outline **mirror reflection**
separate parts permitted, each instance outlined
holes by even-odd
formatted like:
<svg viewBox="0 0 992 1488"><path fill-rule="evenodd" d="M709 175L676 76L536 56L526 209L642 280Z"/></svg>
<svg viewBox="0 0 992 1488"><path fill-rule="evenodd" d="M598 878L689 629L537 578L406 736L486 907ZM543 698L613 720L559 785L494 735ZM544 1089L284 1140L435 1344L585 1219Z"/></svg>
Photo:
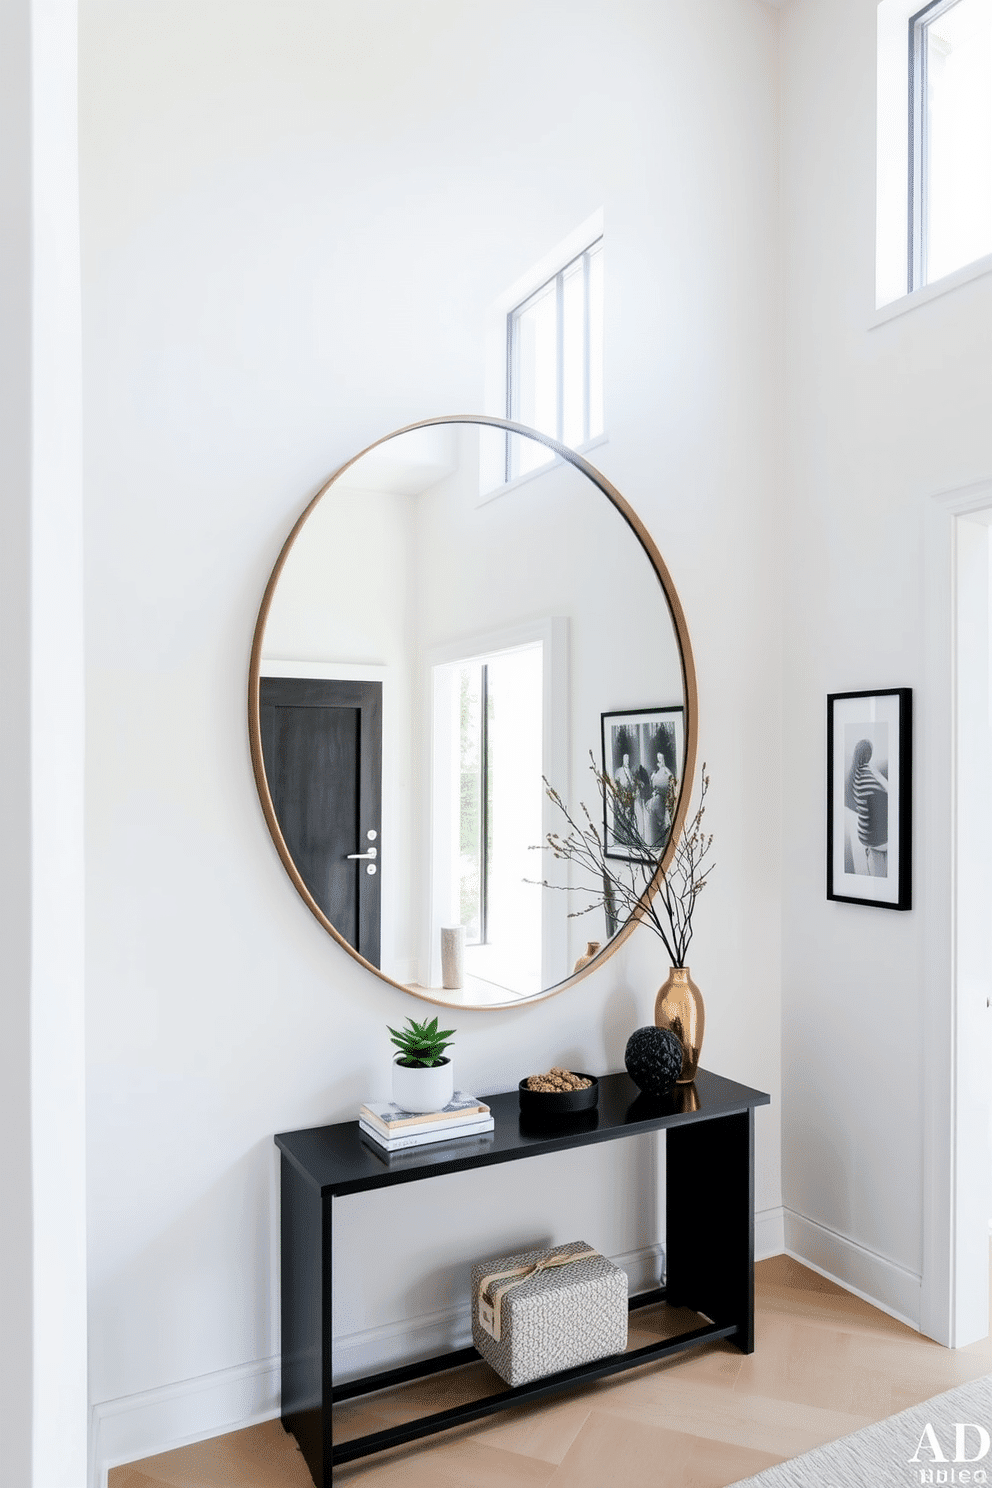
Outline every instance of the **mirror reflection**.
<svg viewBox="0 0 992 1488"><path fill-rule="evenodd" d="M591 939L605 947L619 927L596 914L575 915L586 903L567 863L555 862L540 844L563 824L545 790L546 780L574 807L584 802L617 853L624 853L624 822L604 821L589 756L612 776L630 780L638 822L657 839L669 829L683 774L685 731L682 652L659 575L632 525L584 469L532 437L487 422L435 422L393 436L360 456L327 484L287 546L266 595L257 635L258 737L252 744L260 789L284 861L312 909L366 962L397 983L438 1001L461 1005L505 1005L540 994L569 977Z"/></svg>

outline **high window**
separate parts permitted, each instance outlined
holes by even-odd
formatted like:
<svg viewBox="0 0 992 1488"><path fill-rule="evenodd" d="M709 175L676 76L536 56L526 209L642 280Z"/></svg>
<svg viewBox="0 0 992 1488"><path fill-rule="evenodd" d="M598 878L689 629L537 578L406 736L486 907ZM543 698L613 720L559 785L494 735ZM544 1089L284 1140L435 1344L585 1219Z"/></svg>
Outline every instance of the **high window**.
<svg viewBox="0 0 992 1488"><path fill-rule="evenodd" d="M908 290L919 289L992 252L992 0L933 0L909 19L909 179Z"/></svg>
<svg viewBox="0 0 992 1488"><path fill-rule="evenodd" d="M599 238L567 263L507 315L507 416L549 435L571 448L580 449L603 434L603 239ZM553 460L552 452L530 440L507 440L507 481Z"/></svg>

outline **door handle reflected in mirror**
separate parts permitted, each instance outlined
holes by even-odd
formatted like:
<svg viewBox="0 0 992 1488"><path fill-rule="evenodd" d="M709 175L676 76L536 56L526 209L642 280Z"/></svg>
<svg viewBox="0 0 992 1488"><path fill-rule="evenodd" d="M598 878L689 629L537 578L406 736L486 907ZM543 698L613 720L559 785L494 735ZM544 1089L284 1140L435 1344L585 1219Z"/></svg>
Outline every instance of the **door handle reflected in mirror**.
<svg viewBox="0 0 992 1488"><path fill-rule="evenodd" d="M374 860L377 856L377 849L371 846L366 852L346 855L348 860Z"/></svg>

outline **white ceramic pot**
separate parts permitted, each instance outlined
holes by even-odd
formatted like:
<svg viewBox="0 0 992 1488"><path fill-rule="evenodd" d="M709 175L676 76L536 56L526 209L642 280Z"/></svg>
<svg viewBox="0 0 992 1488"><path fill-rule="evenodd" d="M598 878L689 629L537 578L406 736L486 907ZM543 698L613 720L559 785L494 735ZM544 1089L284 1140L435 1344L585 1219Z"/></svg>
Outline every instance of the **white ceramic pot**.
<svg viewBox="0 0 992 1488"><path fill-rule="evenodd" d="M426 1113L440 1110L450 1102L453 1096L453 1066L451 1060L445 1057L439 1064L429 1067L413 1067L401 1065L398 1061L402 1056L397 1054L393 1064L392 1087L393 1101L402 1108L411 1112Z"/></svg>

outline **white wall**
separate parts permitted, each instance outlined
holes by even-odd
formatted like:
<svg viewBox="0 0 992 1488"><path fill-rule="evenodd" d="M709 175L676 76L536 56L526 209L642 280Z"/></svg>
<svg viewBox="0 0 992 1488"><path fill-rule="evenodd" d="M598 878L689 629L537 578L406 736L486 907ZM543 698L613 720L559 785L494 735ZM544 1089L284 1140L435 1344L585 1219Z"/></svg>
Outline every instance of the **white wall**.
<svg viewBox="0 0 992 1488"><path fill-rule="evenodd" d="M4 1032L0 1044L0 1112L6 1137L0 1174L0 1314L4 1323L0 1371L0 1457L6 1482L73 1488L85 1478L87 1429L83 993L83 716L80 329L74 0L22 1L0 7L0 448L3 460L3 539L0 543L0 937L3 973Z"/></svg>
<svg viewBox="0 0 992 1488"><path fill-rule="evenodd" d="M693 6L577 3L564 29L558 7L447 1L375 4L85 0L81 41L88 716L88 981L91 1377L102 1454L124 1459L277 1407L278 1239L273 1131L344 1118L386 1079L385 1025L420 1007L363 971L321 932L281 870L254 795L244 723L247 650L261 588L291 519L325 474L374 437L423 415L482 408L485 307L549 247L602 205L607 233L607 443L597 461L645 519L666 557L685 605L695 649L717 866L701 910L691 966L708 1002L706 1065L773 1092L773 1108L758 1113L759 1245L777 1249L779 1074L779 762L777 446L777 16L755 0L696 0ZM370 1245L384 1202L374 1194L345 1208L336 1260L344 1362L398 1354L460 1328L468 1259L516 1241L581 1234L613 1253L640 1252L654 1237L649 1203L654 1173L650 1143L582 1157L583 1198L572 1156L513 1174L438 1180L428 1211L421 1191L390 1194L390 1231L408 1236L409 1260L386 1268ZM460 1084L490 1092L551 1061L617 1070L629 1031L648 1020L667 965L656 941L640 931L606 967L566 994L520 1010L462 1015L456 1051Z"/></svg>
<svg viewBox="0 0 992 1488"><path fill-rule="evenodd" d="M797 0L782 12L782 179L785 268L786 465L783 500L789 559L784 569L783 1107L786 1235L789 1246L904 1316L931 1329L924 1283L937 1262L930 1238L948 1219L949 1192L928 1212L925 1202L940 1134L928 1126L924 1086L950 1053L933 1041L934 1014L949 1028L950 958L941 959L950 934L951 865L946 849L950 806L950 640L927 669L936 627L951 620L928 609L928 593L949 594L950 546L931 542L933 496L992 474L992 277L986 276L889 320L875 324L875 0ZM914 909L904 914L833 903L824 898L825 693L894 684L913 687L916 712Z"/></svg>
<svg viewBox="0 0 992 1488"><path fill-rule="evenodd" d="M5 1037L0 1043L0 1108L11 1137L4 1145L2 1175L5 1202L0 1210L0 1281L7 1343L2 1362L2 1441L11 1472L26 1482L30 1480L33 1365L33 1262L30 1092L31 943L30 820L31 734L29 725L31 694L30 606L31 602L31 308L30 5L24 4L0 9L0 195L6 231L0 237L0 371L0 429L5 491L4 541L0 546L0 670L5 707L0 715L0 841L3 845L0 915L6 997Z"/></svg>

